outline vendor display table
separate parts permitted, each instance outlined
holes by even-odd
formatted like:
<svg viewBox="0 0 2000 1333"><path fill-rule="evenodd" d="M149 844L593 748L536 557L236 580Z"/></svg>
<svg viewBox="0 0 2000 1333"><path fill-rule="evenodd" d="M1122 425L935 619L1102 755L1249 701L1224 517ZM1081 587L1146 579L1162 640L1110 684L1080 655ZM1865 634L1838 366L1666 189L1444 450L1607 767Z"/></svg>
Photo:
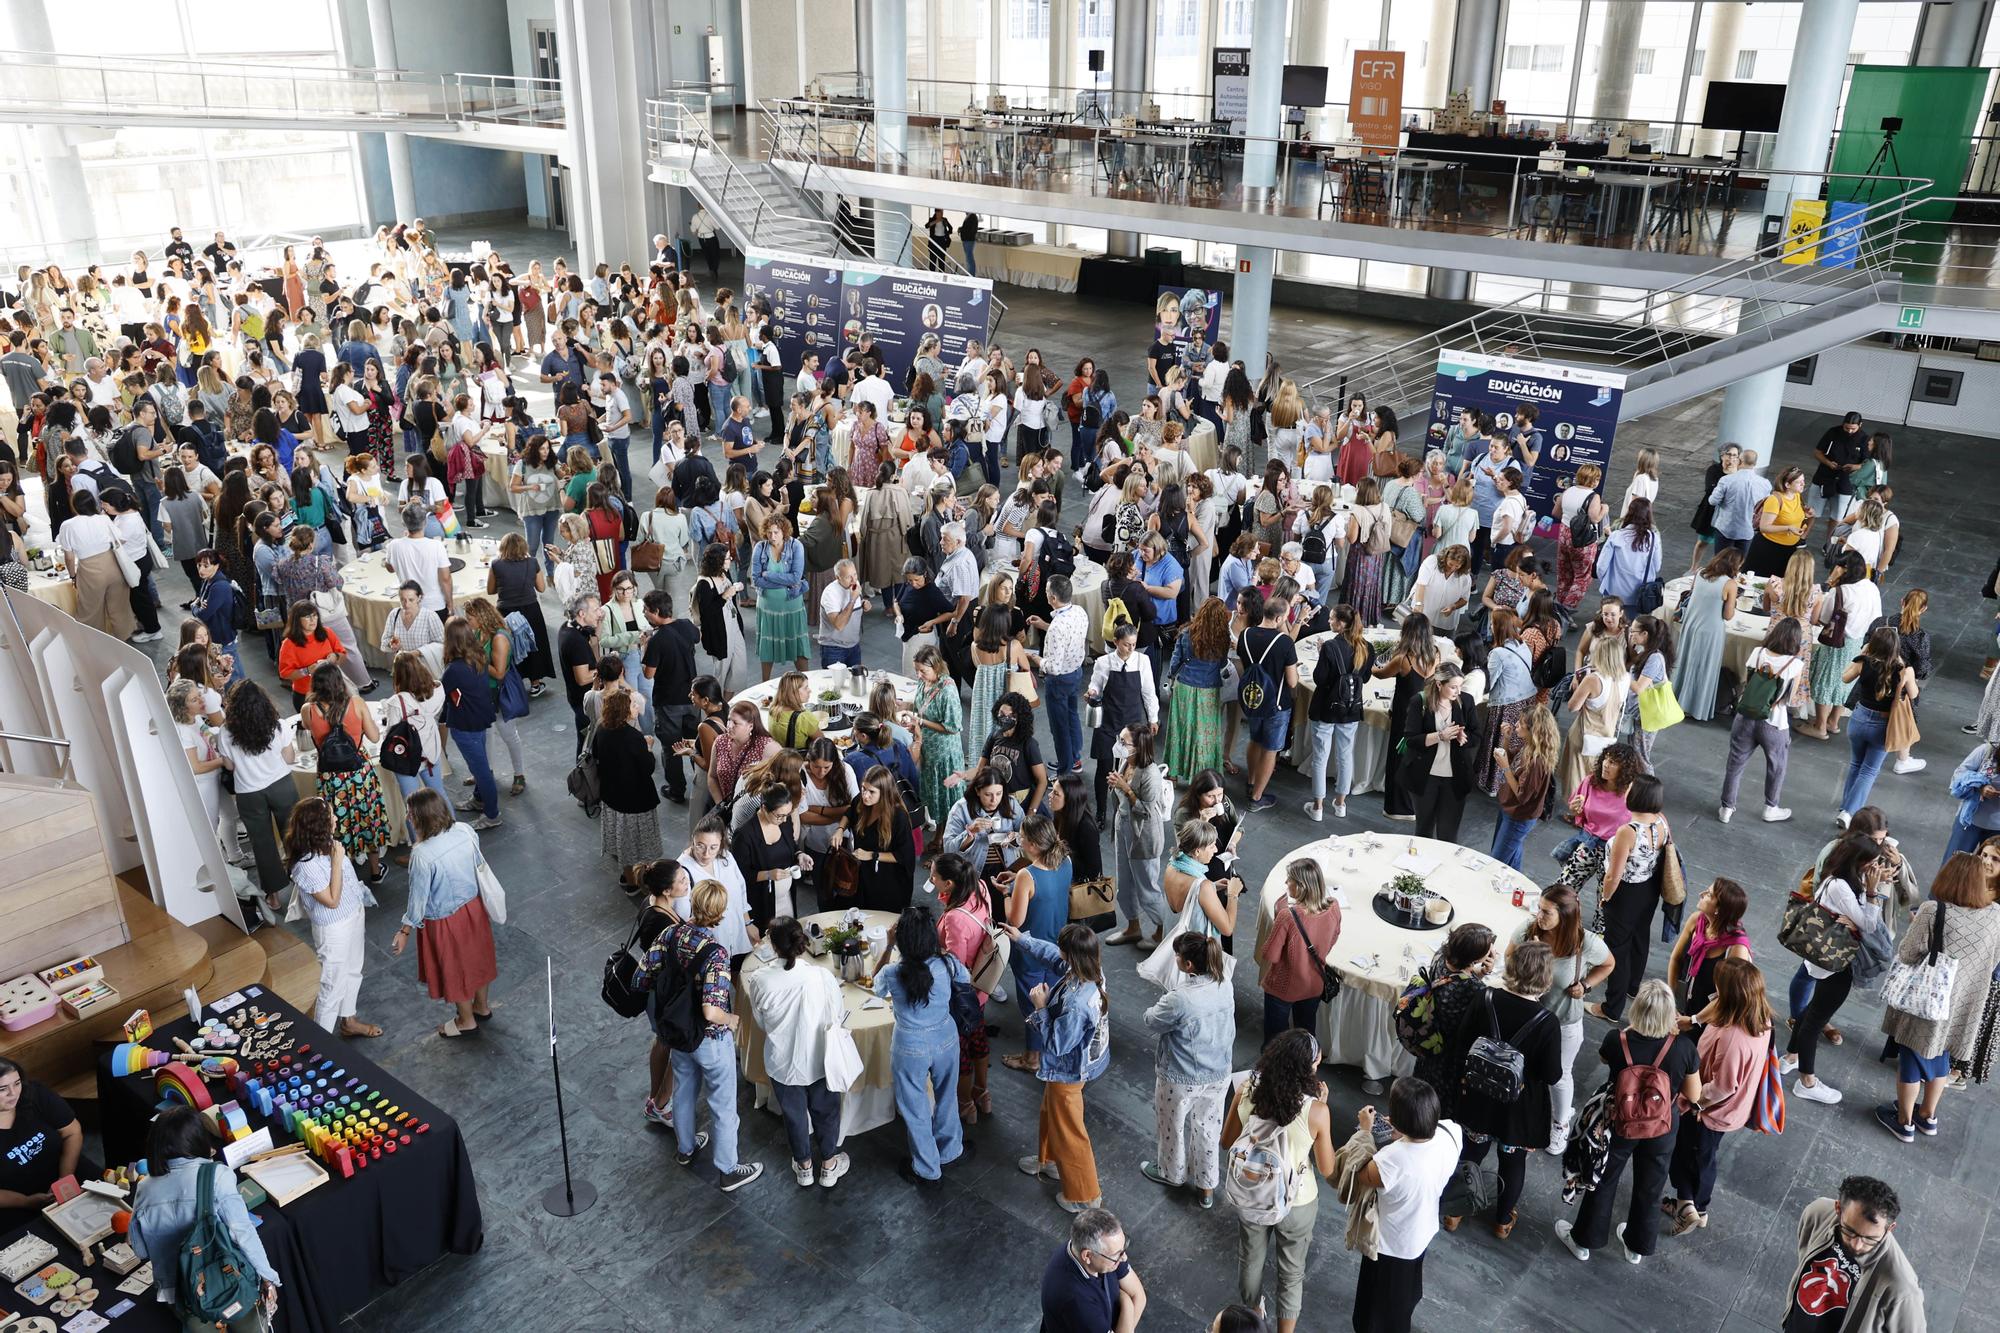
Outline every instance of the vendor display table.
<svg viewBox="0 0 2000 1333"><path fill-rule="evenodd" d="M1082 251L1069 247L1034 243L1023 245L1000 245L987 242L979 245L976 256L981 276L1018 286L1072 293L1077 291L1079 272L1084 256ZM955 236L948 250L963 267L964 257L962 243Z"/></svg>
<svg viewBox="0 0 2000 1333"><path fill-rule="evenodd" d="M430 1126L429 1130L347 1179L336 1177L280 1208L268 1204L257 1211L266 1222L259 1232L283 1282L276 1329L332 1333L344 1318L385 1289L409 1278L447 1253L476 1254L483 1242L483 1221L471 1165L460 1129L453 1119L363 1056L357 1047L317 1027L311 1019L260 987L247 987L241 999L294 1024L288 1034L313 1047L308 1060L324 1056L357 1079ZM122 1165L141 1159L156 1100L152 1076L114 1076L108 1047L96 1070L104 1150L109 1164ZM155 1049L171 1049L173 1038L191 1039L195 1025L185 1016L157 1030L147 1041ZM280 1147L296 1138L247 1107L253 1130L269 1123Z"/></svg>
<svg viewBox="0 0 2000 1333"><path fill-rule="evenodd" d="M1725 624L1726 634L1721 666L1741 679L1745 676L1748 656L1768 637L1773 618L1751 608L1761 606L1767 578L1744 574L1737 602L1737 614ZM1683 576L1665 584L1659 617L1667 626L1677 648L1683 629L1677 613L1683 600L1692 593L1694 576Z"/></svg>
<svg viewBox="0 0 2000 1333"><path fill-rule="evenodd" d="M374 667L387 669L391 663L378 647L389 613L398 607L399 580L388 564L386 555L378 553L363 557L340 568L349 620L359 638L364 657ZM462 542L448 538L444 545L454 564L453 595L455 609L472 597L487 595L488 571L497 554L498 541L481 539Z"/></svg>
<svg viewBox="0 0 2000 1333"><path fill-rule="evenodd" d="M864 1067L855 1085L842 1095L841 1138L879 1127L895 1119L891 1071L891 1052L895 1019L889 1000L875 1000L868 986L847 980L841 986L845 1025L854 1038ZM744 1077L755 1086L755 1105L777 1111L763 1057L764 1038L747 1000L737 1007L741 1018L739 1064ZM867 921L869 963L878 957L897 920L894 913L872 911L862 913ZM814 914L799 919L809 928L816 923L823 931L841 925L845 911ZM743 982L772 961L760 949L745 959L742 971ZM835 961L829 956L803 958L800 963L833 971Z"/></svg>
<svg viewBox="0 0 2000 1333"><path fill-rule="evenodd" d="M1353 754L1353 783L1349 794L1379 791L1386 785L1390 712L1396 682L1392 679L1371 680L1363 687L1364 718L1356 733ZM1301 639L1297 644L1299 684L1295 692L1289 759L1295 768L1309 773L1312 762L1312 744L1308 711L1313 697L1313 679L1321 649L1333 636L1330 631ZM1400 633L1392 628L1366 631L1373 653L1371 664L1378 664L1393 652ZM1465 695L1476 705L1485 699L1484 675L1477 673L1466 682ZM1440 635L1433 639L1442 662L1456 664L1461 657L1450 640ZM1332 760L1329 756L1329 783L1332 779Z"/></svg>
<svg viewBox="0 0 2000 1333"><path fill-rule="evenodd" d="M1327 838L1296 849L1277 860L1262 888L1256 936L1258 954L1286 897L1285 868L1293 859L1308 858L1320 867L1328 887L1341 897L1341 932L1327 960L1340 973L1344 986L1333 1002L1321 1008L1318 1037L1326 1062L1359 1067L1366 1077L1381 1079L1412 1070L1413 1061L1394 1036L1393 1007L1402 989L1442 944L1450 928L1408 931L1379 917L1371 902L1377 891L1406 869L1422 876L1431 892L1450 900L1455 911L1449 926L1470 921L1486 924L1503 943L1530 916L1540 896L1535 882L1484 854L1449 842L1394 834L1366 833Z"/></svg>

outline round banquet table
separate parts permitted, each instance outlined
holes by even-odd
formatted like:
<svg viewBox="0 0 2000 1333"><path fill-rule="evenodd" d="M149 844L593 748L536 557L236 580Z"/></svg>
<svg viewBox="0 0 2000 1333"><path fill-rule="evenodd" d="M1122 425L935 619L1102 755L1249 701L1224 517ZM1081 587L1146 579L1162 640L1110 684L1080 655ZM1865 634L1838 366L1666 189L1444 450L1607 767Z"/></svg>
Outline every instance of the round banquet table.
<svg viewBox="0 0 2000 1333"><path fill-rule="evenodd" d="M1386 785L1390 712L1396 682L1392 679L1370 680L1364 687L1364 718L1354 737L1352 794L1379 791ZM1294 708L1289 759L1293 766L1303 772L1311 772L1312 744L1308 711L1314 692L1312 683L1321 647L1334 636L1330 631L1302 638L1297 644L1299 684L1294 693ZM1374 655L1371 661L1378 663L1392 653L1400 635L1394 628L1365 631ZM1466 695L1475 705L1484 701L1486 689L1483 673L1476 673L1466 681ZM1458 664L1460 655L1450 640L1440 635L1433 638L1442 662ZM1331 779L1332 760L1329 756L1329 783Z"/></svg>
<svg viewBox="0 0 2000 1333"><path fill-rule="evenodd" d="M1535 882L1483 853L1444 841L1373 832L1327 838L1299 847L1277 860L1262 889L1256 936L1259 956L1285 895L1285 865L1302 857L1316 862L1341 904L1341 932L1328 960L1340 974L1344 986L1331 1004L1320 1007L1318 1038L1326 1062L1360 1068L1367 1078L1383 1079L1412 1071L1415 1062L1394 1036L1393 1007L1403 987L1443 943L1450 927L1413 932L1378 917L1371 902L1376 891L1403 870L1421 874L1432 892L1453 902L1452 926L1472 920L1489 926L1503 943L1531 916L1540 896ZM1513 894L1522 893L1522 906L1515 906Z"/></svg>
<svg viewBox="0 0 2000 1333"><path fill-rule="evenodd" d="M895 1021L891 1002L874 998L871 988L856 982L842 982L843 1023L853 1037L864 1067L855 1085L842 1095L841 1137L865 1132L891 1122L896 1116L892 1086L891 1050ZM764 1036L756 1023L753 1007L745 1000L738 1008L740 1019L739 1067L744 1077L755 1086L754 1105L779 1113L764 1063ZM871 964L898 920L893 912L866 912L869 957ZM823 930L841 924L845 911L814 914L799 919L807 927L817 923ZM773 961L761 947L743 961L742 981ZM806 957L802 964L833 970L832 957Z"/></svg>
<svg viewBox="0 0 2000 1333"><path fill-rule="evenodd" d="M404 800L394 774L382 766L379 759L380 742L364 738L361 743L362 752L374 763L384 798L392 845L402 845L408 842ZM308 733L303 731L299 714L295 712L282 720L294 744L296 757L292 765L295 786L300 799L317 796L317 756ZM380 729L386 731L388 724L388 700L365 701ZM448 742L440 761L440 773L447 778L451 775Z"/></svg>
<svg viewBox="0 0 2000 1333"><path fill-rule="evenodd" d="M1072 603L1082 608L1087 614L1086 644L1090 654L1100 654L1106 650L1101 633L1101 623L1104 606L1104 586L1107 575L1104 566L1085 556L1079 550L1072 580Z"/></svg>
<svg viewBox="0 0 2000 1333"><path fill-rule="evenodd" d="M868 696L878 681L887 680L895 687L898 697L906 703L914 703L919 685L914 678L880 670L866 670L864 686L857 690L850 670L844 667L814 669L806 673L808 681L808 698L816 709L838 702L865 709ZM767 714L780 680L775 677L733 695L730 703L748 702ZM828 737L843 747L851 743L851 732L832 732ZM838 700L822 699L822 695L830 690L839 692Z"/></svg>
<svg viewBox="0 0 2000 1333"><path fill-rule="evenodd" d="M77 613L78 602L75 585L65 571L45 571L30 569L27 576L29 594L73 616Z"/></svg>
<svg viewBox="0 0 2000 1333"><path fill-rule="evenodd" d="M1194 460L1197 470L1205 472L1219 467L1218 437L1214 425L1205 419L1197 417L1190 431L1183 437L1182 445Z"/></svg>
<svg viewBox="0 0 2000 1333"><path fill-rule="evenodd" d="M374 667L386 668L392 664L378 647L389 613L398 606L399 581L382 554L372 554L345 565L340 570L350 623L358 636L364 657ZM475 596L486 596L489 567L497 555L498 541L480 538L463 543L448 538L444 543L449 557L463 566L453 572L454 607Z"/></svg>
<svg viewBox="0 0 2000 1333"><path fill-rule="evenodd" d="M508 488L510 461L504 442L496 442L489 439L480 445L486 464L482 487L482 505L489 510L505 510L512 512L515 506Z"/></svg>
<svg viewBox="0 0 2000 1333"><path fill-rule="evenodd" d="M1726 633L1722 666L1743 680L1748 657L1767 637L1773 622L1771 617L1750 608L1761 605L1767 578L1745 574L1737 602L1737 614L1724 625ZM1660 618L1667 624L1677 649L1683 626L1674 617L1682 602L1693 591L1693 575L1680 577L1664 585Z"/></svg>

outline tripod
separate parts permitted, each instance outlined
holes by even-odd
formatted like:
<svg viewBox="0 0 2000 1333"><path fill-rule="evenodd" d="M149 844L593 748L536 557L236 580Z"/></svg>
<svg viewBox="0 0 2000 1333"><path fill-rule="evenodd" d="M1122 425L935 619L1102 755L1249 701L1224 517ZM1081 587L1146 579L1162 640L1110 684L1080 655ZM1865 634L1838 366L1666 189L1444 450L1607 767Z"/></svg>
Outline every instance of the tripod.
<svg viewBox="0 0 2000 1333"><path fill-rule="evenodd" d="M1882 141L1865 172L1866 181L1861 198L1872 204L1876 185L1885 175L1884 167L1888 168L1886 175L1893 177L1902 177L1901 168L1894 144L1896 129L1884 129Z"/></svg>

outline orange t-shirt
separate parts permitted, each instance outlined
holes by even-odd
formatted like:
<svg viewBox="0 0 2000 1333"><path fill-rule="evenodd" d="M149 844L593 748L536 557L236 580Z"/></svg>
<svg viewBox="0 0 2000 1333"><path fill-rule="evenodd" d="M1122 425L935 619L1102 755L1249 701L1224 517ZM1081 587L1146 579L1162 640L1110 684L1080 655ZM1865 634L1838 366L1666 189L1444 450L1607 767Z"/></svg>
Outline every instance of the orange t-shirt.
<svg viewBox="0 0 2000 1333"><path fill-rule="evenodd" d="M309 637L303 646L297 645L289 637L281 638L277 665L281 673L299 671L290 680L292 690L301 697L309 693L311 668L322 660L340 655L345 649L334 633L322 628L323 638Z"/></svg>

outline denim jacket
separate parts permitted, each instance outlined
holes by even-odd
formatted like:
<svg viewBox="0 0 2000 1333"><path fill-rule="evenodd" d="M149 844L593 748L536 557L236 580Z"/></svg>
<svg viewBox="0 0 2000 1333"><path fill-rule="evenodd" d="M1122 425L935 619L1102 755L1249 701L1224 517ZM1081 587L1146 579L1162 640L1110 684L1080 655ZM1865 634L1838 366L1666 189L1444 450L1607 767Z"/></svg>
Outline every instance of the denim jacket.
<svg viewBox="0 0 2000 1333"><path fill-rule="evenodd" d="M1959 800L1957 822L1969 826L1974 826L1976 818L1987 804L2000 804L1984 802L1979 794L1985 785L1994 782L1993 767L1998 761L1994 748L1984 743L1974 747L1953 773L1950 783L1950 794Z"/></svg>
<svg viewBox="0 0 2000 1333"><path fill-rule="evenodd" d="M1157 1038L1156 1073L1165 1082L1186 1086L1212 1084L1226 1079L1231 1072L1235 1024L1234 993L1228 982L1217 982L1204 977L1187 980L1165 993L1144 1015L1145 1029Z"/></svg>
<svg viewBox="0 0 2000 1333"><path fill-rule="evenodd" d="M800 596L805 586L805 558L802 544L795 537L786 540L780 562L773 562L768 541L759 541L751 560L752 585L759 590L784 590Z"/></svg>
<svg viewBox="0 0 2000 1333"><path fill-rule="evenodd" d="M178 1157L170 1162L167 1175L144 1178L137 1191L127 1242L141 1259L152 1262L159 1301L170 1303L175 1297L174 1286L181 1247L196 1221L200 1168L207 1163ZM218 1217L261 1278L277 1286L279 1278L268 1259L238 1189L236 1174L228 1167L216 1162L212 1196Z"/></svg>
<svg viewBox="0 0 2000 1333"><path fill-rule="evenodd" d="M476 834L466 823L456 823L450 828L417 844L412 850L408 874L408 898L402 922L414 929L420 929L426 921L446 919L479 894L477 868L483 859Z"/></svg>
<svg viewBox="0 0 2000 1333"><path fill-rule="evenodd" d="M1060 978L1051 989L1047 1006L1029 1013L1027 1021L1042 1028L1043 1049L1038 1074L1043 1082L1078 1083L1096 1077L1108 1062L1108 1046L1093 1051L1101 1013L1100 989L1094 982L1076 982L1070 978L1057 945L1026 934L1015 936L1012 946Z"/></svg>
<svg viewBox="0 0 2000 1333"><path fill-rule="evenodd" d="M988 840L993 834L1012 833L1017 831L1022 821L1021 811L1008 799L1004 799L1000 809L990 814L980 811L975 813L968 798L962 797L951 806L940 848L965 856L976 873L983 874L988 858ZM963 841L975 820L982 817L992 820L991 830L974 838L968 847Z"/></svg>

